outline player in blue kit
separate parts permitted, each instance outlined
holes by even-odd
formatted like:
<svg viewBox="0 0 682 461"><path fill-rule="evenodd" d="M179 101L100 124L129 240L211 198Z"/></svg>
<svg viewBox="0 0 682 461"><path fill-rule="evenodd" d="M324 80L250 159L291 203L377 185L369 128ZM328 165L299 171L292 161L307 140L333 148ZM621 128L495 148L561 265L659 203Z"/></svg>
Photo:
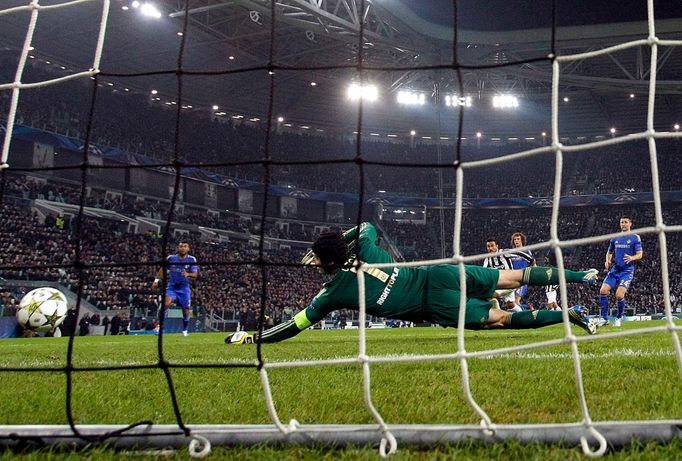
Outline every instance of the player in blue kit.
<svg viewBox="0 0 682 461"><path fill-rule="evenodd" d="M531 250L517 250L515 253L510 255L513 267L513 269L523 269L537 266L536 261ZM529 310L529 306L525 302L528 291L528 285L523 285L515 290L515 304L525 310ZM512 235L511 240L512 248L517 249L527 245L527 238L522 232L517 232Z"/></svg>
<svg viewBox="0 0 682 461"><path fill-rule="evenodd" d="M196 280L198 273L195 256L189 255L189 243L185 241L180 241L178 245L177 254L168 256L166 260L168 264L167 268L168 274L168 282L165 293L164 305L164 309L168 309L174 301L183 309L183 336L188 336L189 316L189 310L191 306L191 291L190 280ZM162 279L164 274L163 266L158 272L156 277L152 285L152 289L157 289L159 283Z"/></svg>
<svg viewBox="0 0 682 461"><path fill-rule="evenodd" d="M614 322L614 327L620 327L626 303L625 295L634 277L635 261L641 260L643 255L641 240L637 234L629 234L613 238L610 242L605 259L605 267L609 272L600 289L600 303L601 313L600 326L608 324L609 296L612 288L616 287L617 316ZM622 216L619 223L622 232L630 232L632 225L632 219L628 216Z"/></svg>

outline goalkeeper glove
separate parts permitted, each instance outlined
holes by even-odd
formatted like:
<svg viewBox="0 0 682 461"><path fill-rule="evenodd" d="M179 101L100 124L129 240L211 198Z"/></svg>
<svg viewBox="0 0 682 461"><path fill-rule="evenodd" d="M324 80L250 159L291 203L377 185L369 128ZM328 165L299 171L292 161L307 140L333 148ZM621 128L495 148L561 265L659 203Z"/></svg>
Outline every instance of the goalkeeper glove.
<svg viewBox="0 0 682 461"><path fill-rule="evenodd" d="M244 331L239 331L232 334L225 338L225 343L229 345L232 344L238 345L245 344L254 344L254 339L253 335L248 333Z"/></svg>

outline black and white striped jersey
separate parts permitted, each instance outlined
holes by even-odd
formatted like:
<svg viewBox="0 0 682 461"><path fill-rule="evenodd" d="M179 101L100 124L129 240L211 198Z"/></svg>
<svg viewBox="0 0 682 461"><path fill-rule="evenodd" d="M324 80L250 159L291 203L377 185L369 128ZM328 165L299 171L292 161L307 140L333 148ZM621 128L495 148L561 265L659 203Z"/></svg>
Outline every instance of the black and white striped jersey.
<svg viewBox="0 0 682 461"><path fill-rule="evenodd" d="M494 256L490 256L485 258L483 263L483 267L488 267L496 269L501 269L508 270L513 268L512 264L512 260L510 256L501 254L502 250L499 250Z"/></svg>

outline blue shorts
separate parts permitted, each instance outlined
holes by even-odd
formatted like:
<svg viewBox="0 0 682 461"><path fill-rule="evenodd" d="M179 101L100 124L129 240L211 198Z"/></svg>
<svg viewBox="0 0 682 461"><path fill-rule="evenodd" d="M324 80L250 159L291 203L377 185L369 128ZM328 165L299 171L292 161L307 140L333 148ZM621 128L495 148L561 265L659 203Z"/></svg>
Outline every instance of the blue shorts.
<svg viewBox="0 0 682 461"><path fill-rule="evenodd" d="M165 295L175 302L180 306L185 309L189 309L191 305L191 288L187 285L185 286L181 286L176 288L170 285L166 290Z"/></svg>
<svg viewBox="0 0 682 461"><path fill-rule="evenodd" d="M634 273L629 271L626 272L613 269L611 269L607 275L603 283L613 288L622 287L628 289L634 277Z"/></svg>
<svg viewBox="0 0 682 461"><path fill-rule="evenodd" d="M515 289L514 291L516 296L517 296L525 300L526 297L528 292L528 285L524 285L520 287Z"/></svg>

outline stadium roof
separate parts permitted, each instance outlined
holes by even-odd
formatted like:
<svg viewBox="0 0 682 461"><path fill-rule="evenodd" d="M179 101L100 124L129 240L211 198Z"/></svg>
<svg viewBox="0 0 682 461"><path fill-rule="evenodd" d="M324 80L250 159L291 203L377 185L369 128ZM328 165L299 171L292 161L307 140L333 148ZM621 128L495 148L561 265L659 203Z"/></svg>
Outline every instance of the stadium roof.
<svg viewBox="0 0 682 461"><path fill-rule="evenodd" d="M417 133L453 137L457 129L457 110L432 103L420 108L396 108L395 95L404 88L430 95L460 94L460 77L463 93L473 97L473 107L464 110L463 136L470 136L477 131L500 136L536 136L550 129L549 108L551 89L551 27L501 31L472 31L463 23L458 31L457 59L463 66L458 73L453 68L453 28L425 20L397 0L279 0L275 5L275 25L271 25L272 5L268 0L193 0L187 8L184 0L153 1L163 14L159 19L141 16L130 0L112 0L100 69L104 81L145 93L155 89L162 100L177 100L178 83L175 73L181 44L184 39L182 103L209 110L214 104L227 114L264 119L268 112L272 82L272 116L282 115L290 124L348 133L358 128L358 106L346 100L345 87L351 80L376 83L381 93L381 104L363 104L363 131L384 133ZM613 125L622 133L644 131L650 73L650 47L645 45L562 64L560 86L562 101L559 117L561 134L570 136L606 134ZM86 70L92 66L102 12L102 1L92 1L59 8L41 10L32 43L36 59L62 73ZM647 22L633 22L559 27L556 32L556 53L560 56L594 51L631 40L648 38ZM674 46L658 47L657 130L667 130L682 119L679 111L682 88L682 63ZM30 10L0 15L0 44L8 53L22 49L30 17ZM494 111L489 107L492 95L511 92L521 99L521 109L515 112ZM662 39L682 39L681 19L669 18L656 21L657 36ZM27 5L27 0L8 0L2 8ZM360 18L364 18L362 49L360 45ZM43 0L40 5L57 5L64 1ZM187 34L179 35L187 18ZM168 73L148 75L164 69Z"/></svg>

